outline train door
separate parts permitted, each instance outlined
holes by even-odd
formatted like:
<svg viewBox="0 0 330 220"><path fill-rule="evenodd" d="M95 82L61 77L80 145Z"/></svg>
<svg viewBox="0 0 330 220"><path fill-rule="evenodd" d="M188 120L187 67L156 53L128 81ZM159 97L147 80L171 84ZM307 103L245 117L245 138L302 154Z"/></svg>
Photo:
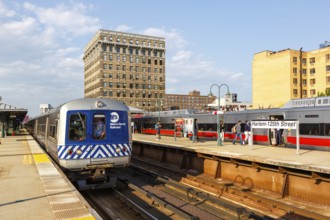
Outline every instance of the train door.
<svg viewBox="0 0 330 220"><path fill-rule="evenodd" d="M273 129L269 129L268 136L269 144L272 145L276 145L276 129L272 128ZM284 120L284 116L282 115L270 115L269 120Z"/></svg>

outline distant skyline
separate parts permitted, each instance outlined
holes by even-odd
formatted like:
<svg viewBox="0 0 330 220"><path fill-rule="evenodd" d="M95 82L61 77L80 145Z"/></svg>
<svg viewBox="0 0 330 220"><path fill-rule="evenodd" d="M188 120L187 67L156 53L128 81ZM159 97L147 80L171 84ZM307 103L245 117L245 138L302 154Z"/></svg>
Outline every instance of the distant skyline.
<svg viewBox="0 0 330 220"><path fill-rule="evenodd" d="M79 0L61 1L49 0L30 1L0 0L0 95L4 103L14 106L28 109L30 117L39 114L39 104L50 104L55 107L73 99L82 98L84 88L83 49L99 29L111 30L162 37L166 38L166 94L186 94L190 91L197 90L203 95L208 95L211 84L228 84L231 92L238 94L238 100L244 102L252 102L252 63L254 54L266 50L276 51L288 48L298 50L302 47L304 52L318 49L320 44L330 40L330 20L328 10L330 2L326 0L304 1L299 0L258 1L254 0L248 1L241 0L225 1L219 0L191 1L184 0L180 1L169 0L165 2L157 2L149 0L133 1L93 0L95 1ZM226 92L224 87L221 96ZM215 88L212 93L217 94Z"/></svg>

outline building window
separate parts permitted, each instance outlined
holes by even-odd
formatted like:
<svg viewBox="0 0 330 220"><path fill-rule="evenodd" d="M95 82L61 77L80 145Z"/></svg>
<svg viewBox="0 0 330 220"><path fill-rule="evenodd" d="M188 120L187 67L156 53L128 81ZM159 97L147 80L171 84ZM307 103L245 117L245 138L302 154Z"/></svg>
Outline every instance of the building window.
<svg viewBox="0 0 330 220"><path fill-rule="evenodd" d="M315 68L311 68L310 70L310 74L315 74Z"/></svg>
<svg viewBox="0 0 330 220"><path fill-rule="evenodd" d="M163 65L163 63L161 59L160 61L160 65Z"/></svg>
<svg viewBox="0 0 330 220"><path fill-rule="evenodd" d="M148 71L150 74L151 70L151 67L148 67Z"/></svg>
<svg viewBox="0 0 330 220"><path fill-rule="evenodd" d="M315 63L315 57L311 57L313 58L310 58L310 63Z"/></svg>
<svg viewBox="0 0 330 220"><path fill-rule="evenodd" d="M154 64L157 65L158 65L158 60L154 60Z"/></svg>
<svg viewBox="0 0 330 220"><path fill-rule="evenodd" d="M136 49L135 52L136 55L139 55L139 49Z"/></svg>
<svg viewBox="0 0 330 220"><path fill-rule="evenodd" d="M326 54L326 60L327 62L330 61L330 54Z"/></svg>
<svg viewBox="0 0 330 220"><path fill-rule="evenodd" d="M130 66L130 71L133 71L133 66Z"/></svg>
<svg viewBox="0 0 330 220"><path fill-rule="evenodd" d="M126 62L126 55L123 55L123 62Z"/></svg>
<svg viewBox="0 0 330 220"><path fill-rule="evenodd" d="M311 89L313 90L310 90L310 95L312 96L316 94L316 90L315 89Z"/></svg>
<svg viewBox="0 0 330 220"><path fill-rule="evenodd" d="M116 68L116 70L120 70L120 65L117 65Z"/></svg>
<svg viewBox="0 0 330 220"><path fill-rule="evenodd" d="M107 55L104 55L103 58L103 60L107 60Z"/></svg>
<svg viewBox="0 0 330 220"><path fill-rule="evenodd" d="M109 87L112 88L113 88L113 82L109 82Z"/></svg>
<svg viewBox="0 0 330 220"><path fill-rule="evenodd" d="M117 62L121 61L120 60L120 55L118 53L117 58Z"/></svg>
<svg viewBox="0 0 330 220"><path fill-rule="evenodd" d="M107 64L103 64L103 69L107 69Z"/></svg>
<svg viewBox="0 0 330 220"><path fill-rule="evenodd" d="M126 51L126 48L122 48L122 51L125 55Z"/></svg>
<svg viewBox="0 0 330 220"><path fill-rule="evenodd" d="M133 49L131 47L129 50L129 54L133 54Z"/></svg>
<svg viewBox="0 0 330 220"><path fill-rule="evenodd" d="M126 43L126 38L123 38L123 43Z"/></svg>
<svg viewBox="0 0 330 220"><path fill-rule="evenodd" d="M305 64L306 64L306 58L302 58L302 63Z"/></svg>
<svg viewBox="0 0 330 220"><path fill-rule="evenodd" d="M116 47L116 52L119 53L120 53L120 47Z"/></svg>
<svg viewBox="0 0 330 220"><path fill-rule="evenodd" d="M103 78L107 78L107 74L105 72L103 75Z"/></svg>
<svg viewBox="0 0 330 220"><path fill-rule="evenodd" d="M106 51L107 46L106 48L106 46L102 46L102 50L105 51Z"/></svg>
<svg viewBox="0 0 330 220"><path fill-rule="evenodd" d="M314 79L310 79L310 84L313 85L315 84L316 80Z"/></svg>
<svg viewBox="0 0 330 220"><path fill-rule="evenodd" d="M158 53L157 51L154 51L154 57L157 57Z"/></svg>
<svg viewBox="0 0 330 220"><path fill-rule="evenodd" d="M109 91L109 96L112 97L113 95L113 91Z"/></svg>
<svg viewBox="0 0 330 220"><path fill-rule="evenodd" d="M139 64L139 58L137 57L135 59L137 64L138 62Z"/></svg>
<svg viewBox="0 0 330 220"><path fill-rule="evenodd" d="M327 76L326 79L326 83L329 84L330 84L330 76Z"/></svg>
<svg viewBox="0 0 330 220"><path fill-rule="evenodd" d="M303 90L303 95L307 95L307 90Z"/></svg>
<svg viewBox="0 0 330 220"><path fill-rule="evenodd" d="M327 65L326 68L326 72L330 72L330 65Z"/></svg>
<svg viewBox="0 0 330 220"><path fill-rule="evenodd" d="M113 78L113 73L109 73L109 78Z"/></svg>
<svg viewBox="0 0 330 220"><path fill-rule="evenodd" d="M297 68L293 68L293 73L296 74L297 74Z"/></svg>
<svg viewBox="0 0 330 220"><path fill-rule="evenodd" d="M293 78L293 84L297 84L297 78Z"/></svg>
<svg viewBox="0 0 330 220"><path fill-rule="evenodd" d="M141 52L142 55L145 55L145 49L142 49Z"/></svg>
<svg viewBox="0 0 330 220"><path fill-rule="evenodd" d="M303 79L302 83L303 81L303 85L306 85L307 84L307 80L305 79Z"/></svg>
<svg viewBox="0 0 330 220"><path fill-rule="evenodd" d="M130 63L134 62L133 61L133 56L130 56Z"/></svg>
<svg viewBox="0 0 330 220"><path fill-rule="evenodd" d="M306 75L307 71L306 69L302 69L302 73Z"/></svg>
<svg viewBox="0 0 330 220"><path fill-rule="evenodd" d="M139 66L135 66L135 71L138 72L139 72Z"/></svg>
<svg viewBox="0 0 330 220"><path fill-rule="evenodd" d="M124 65L122 67L124 72L125 70L126 72L126 65Z"/></svg>
<svg viewBox="0 0 330 220"><path fill-rule="evenodd" d="M117 88L120 88L120 82L117 82Z"/></svg>
<svg viewBox="0 0 330 220"><path fill-rule="evenodd" d="M107 87L107 83L105 81L103 84L103 87Z"/></svg>
<svg viewBox="0 0 330 220"><path fill-rule="evenodd" d="M111 53L109 56L109 60L112 61L113 59L113 55Z"/></svg>
<svg viewBox="0 0 330 220"><path fill-rule="evenodd" d="M107 96L107 91L103 91L103 96Z"/></svg>
<svg viewBox="0 0 330 220"><path fill-rule="evenodd" d="M296 63L297 63L297 57L293 57L293 62Z"/></svg>

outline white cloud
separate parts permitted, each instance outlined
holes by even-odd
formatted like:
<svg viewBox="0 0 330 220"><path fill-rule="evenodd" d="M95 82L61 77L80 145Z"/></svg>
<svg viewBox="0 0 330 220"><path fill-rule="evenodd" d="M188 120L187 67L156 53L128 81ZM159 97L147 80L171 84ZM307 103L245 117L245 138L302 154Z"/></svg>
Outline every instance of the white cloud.
<svg viewBox="0 0 330 220"><path fill-rule="evenodd" d="M29 10L34 13L35 13L40 23L47 26L53 27L58 30L57 34L62 34L66 36L69 34L78 35L82 35L90 33L95 33L100 27L100 23L99 19L88 16L84 14L86 11L87 7L81 3L77 4L74 4L70 7L65 6L67 5L61 4L58 5L54 8L45 8L39 7L30 3L24 3L25 9Z"/></svg>
<svg viewBox="0 0 330 220"><path fill-rule="evenodd" d="M0 17L11 17L15 16L16 12L15 14L15 11L11 10L6 7L2 1L0 1Z"/></svg>
<svg viewBox="0 0 330 220"><path fill-rule="evenodd" d="M72 99L83 97L83 66L82 55L84 44L74 48L75 41L71 39L78 40L80 36L88 35L88 38L100 28L100 22L98 18L91 17L86 14L90 7L81 3L73 2L67 5L61 4L54 7L45 8L29 3L17 4L9 10L10 6L4 4L0 1L0 11L7 11L7 17L15 14L16 16L0 20L0 43L1 47L0 60L0 94L6 103L19 107L28 108L30 116L38 114L40 103L49 103L55 106Z"/></svg>
<svg viewBox="0 0 330 220"><path fill-rule="evenodd" d="M115 31L126 32L128 32L133 28L127 25L119 25L116 29L115 27Z"/></svg>

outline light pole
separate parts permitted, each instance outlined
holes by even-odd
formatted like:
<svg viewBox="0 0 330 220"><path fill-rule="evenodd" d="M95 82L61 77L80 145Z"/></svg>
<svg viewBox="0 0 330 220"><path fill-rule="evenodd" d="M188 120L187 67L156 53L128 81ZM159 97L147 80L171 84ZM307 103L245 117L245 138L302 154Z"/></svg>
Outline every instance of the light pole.
<svg viewBox="0 0 330 220"><path fill-rule="evenodd" d="M227 88L227 93L225 94L230 94L229 92L229 88L227 84L222 84L220 85L216 84L212 84L210 88L209 98L210 97L214 96L213 95L211 89L212 91L213 86L216 86L218 89L218 110L219 112L220 110L220 90L222 86L226 86ZM220 135L220 117L218 111L217 113L217 133L218 137L217 140L217 144L218 146L222 145L222 141Z"/></svg>

